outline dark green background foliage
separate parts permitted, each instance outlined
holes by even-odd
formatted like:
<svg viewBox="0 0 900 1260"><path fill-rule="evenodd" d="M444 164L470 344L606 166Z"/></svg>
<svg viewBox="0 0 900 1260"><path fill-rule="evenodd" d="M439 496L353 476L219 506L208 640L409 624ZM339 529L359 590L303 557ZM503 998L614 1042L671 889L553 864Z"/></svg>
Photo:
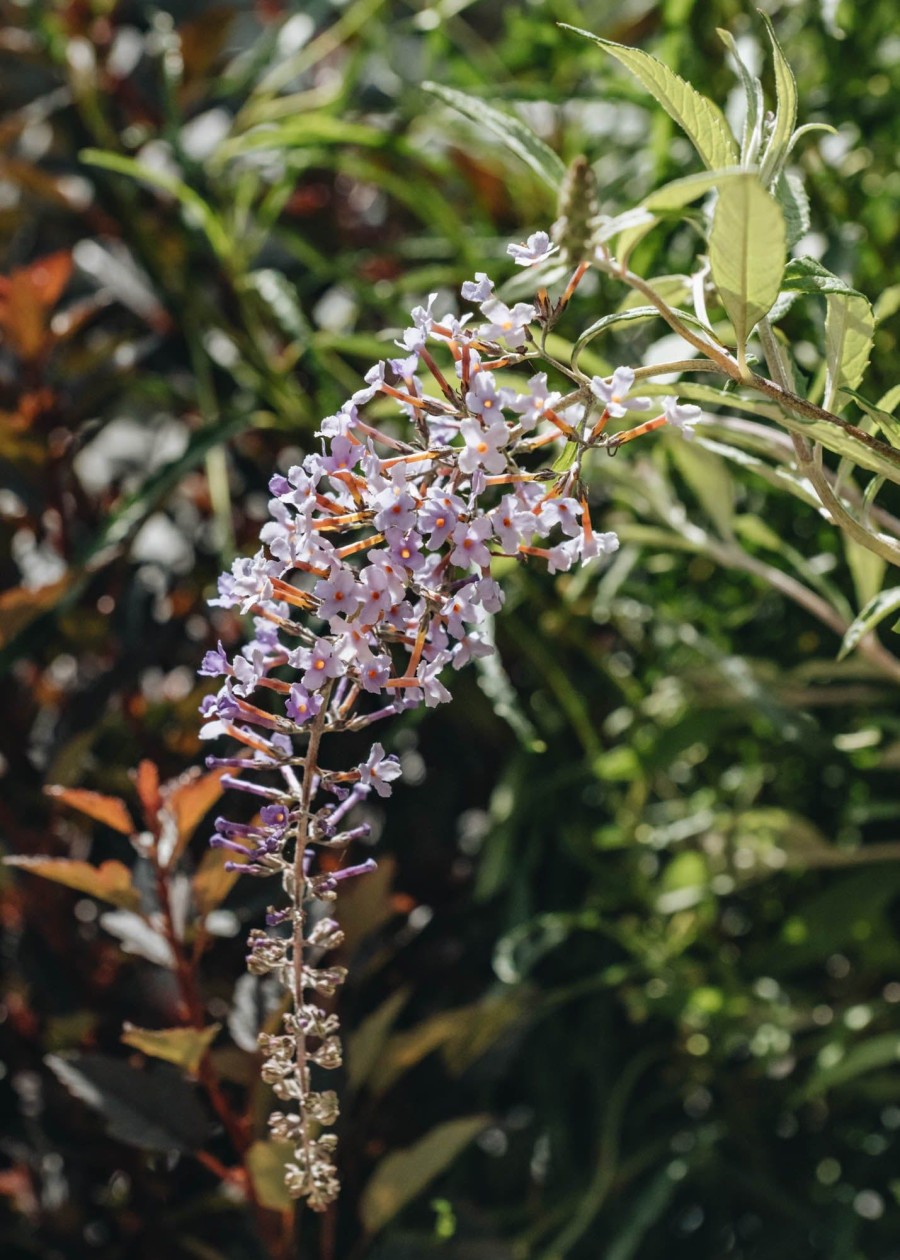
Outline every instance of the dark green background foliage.
<svg viewBox="0 0 900 1260"><path fill-rule="evenodd" d="M383 818L381 876L347 902L353 947L342 1015L351 1042L341 1135L345 1192L332 1219L301 1222L302 1257L665 1260L688 1258L895 1260L900 1256L900 976L896 689L864 657L835 662L839 639L794 600L798 582L858 610L883 579L813 511L760 477L663 439L592 467L596 520L620 531L624 546L608 570L558 578L513 566L497 635L502 669L458 677L455 704L395 726L388 739L408 771ZM2 822L8 851L132 861L128 841L43 799L42 783L72 784L134 799L129 770L148 757L169 777L198 762L196 666L216 637L239 643L238 620L211 616L204 602L223 563L254 548L272 468L290 464L430 289L449 293L477 269L508 277L505 243L554 220L554 197L488 130L466 122L420 88L429 79L521 112L566 162L583 153L596 165L603 213L620 212L664 180L697 168L685 143L625 72L554 22L565 21L649 50L722 103L734 85L715 26L763 46L763 29L740 3L425 3L369 0L304 5L59 3L0 4L0 272L12 278L0 296L0 637L4 662ZM90 899L10 871L0 888L6 990L0 1024L4 1125L0 1156L0 1251L12 1257L254 1257L263 1253L242 1203L191 1155L149 1154L70 1095L44 1064L47 1053L98 1051L125 1061L121 1023L167 1027L178 1020L169 973L117 947ZM802 121L829 120L840 134L802 149L821 259L875 300L896 281L898 41L893 3L821 4L766 4L799 81ZM217 940L201 963L208 1018L227 1022L247 928L259 923L267 889L237 886L224 903L238 934ZM260 1124L268 1106L248 1055L222 1032L213 1053L229 1095ZM695 247L688 226L649 235L634 264L645 275L677 272ZM886 308L864 392L875 399L892 385L899 317ZM390 1157L436 1130L434 1179L404 1204L410 1173ZM607 283L575 302L564 335L572 336L624 296ZM373 1174L397 1200L380 1233L359 1224ZM163 171L142 179L78 158L89 147ZM487 1127L452 1160L450 1121L479 1114ZM173 1149L196 1101L172 1072ZM606 340L607 361L637 362L645 341ZM795 342L822 341L805 307L791 329ZM215 1128L208 1149L227 1166L234 1152ZM208 826L197 831L186 870L201 862Z"/></svg>

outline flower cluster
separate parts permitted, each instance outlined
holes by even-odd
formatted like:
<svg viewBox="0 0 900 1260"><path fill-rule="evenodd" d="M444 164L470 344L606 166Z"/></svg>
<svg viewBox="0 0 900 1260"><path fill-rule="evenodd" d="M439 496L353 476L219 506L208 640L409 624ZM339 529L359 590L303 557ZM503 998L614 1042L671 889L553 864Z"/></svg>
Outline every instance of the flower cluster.
<svg viewBox="0 0 900 1260"><path fill-rule="evenodd" d="M321 759L323 739L341 731L358 731L413 706L447 702L452 672L493 651L484 624L505 598L491 567L495 557L538 558L554 573L616 550L616 535L593 530L581 476L582 457L592 447L608 447L666 422L689 425L697 412L666 398L663 414L625 434L606 435L606 420L651 407L650 399L631 396L635 373L620 367L609 380L589 379L542 353L538 336L559 314L542 291L536 303L504 303L482 272L462 287L462 298L478 307L478 316L434 313L435 295L412 312L412 323L396 344L399 353L370 369L360 390L320 426L321 448L271 481L270 518L261 531L262 548L221 577L215 605L254 615L254 637L231 659L221 645L206 654L201 673L224 681L203 703L203 738L229 736L242 746L239 755L207 759L228 769L222 784L257 797L262 808L250 824L219 819L212 843L234 853L233 864L247 874L280 876L289 905L269 911L268 930L251 933L248 965L255 974L273 973L292 994L281 1034L261 1037L265 1079L291 1110L271 1116L271 1135L294 1149L287 1176L289 1191L321 1210L337 1194L333 1135L320 1132L338 1115L335 1093L311 1088L312 1070L341 1064L336 1015L321 1008L344 978L342 967L318 965L342 940L341 928L325 911L341 882L374 867L373 861L341 867L340 855L369 829L350 815L371 794L389 797L401 765L376 741L364 761L348 768L326 768ZM510 251L521 266L539 264L555 249L544 232ZM547 468L546 453L565 440L574 454L565 473ZM544 366L557 374L568 393L552 388Z"/></svg>

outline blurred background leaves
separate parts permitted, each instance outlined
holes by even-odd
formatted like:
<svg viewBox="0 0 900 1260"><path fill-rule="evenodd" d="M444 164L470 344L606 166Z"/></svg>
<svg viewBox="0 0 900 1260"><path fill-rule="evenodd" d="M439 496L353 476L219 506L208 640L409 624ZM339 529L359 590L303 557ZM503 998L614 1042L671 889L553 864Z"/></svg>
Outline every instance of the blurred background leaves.
<svg viewBox="0 0 900 1260"><path fill-rule="evenodd" d="M458 679L455 704L393 729L407 784L375 822L383 867L341 901L351 973L342 1016L349 1031L342 1142L345 1191L334 1218L302 1222L303 1257L684 1258L891 1260L898 1252L898 841L900 741L889 619L838 663L843 630L883 585L872 557L843 544L772 455L763 408L722 420L703 447L664 441L595 465L596 516L624 542L608 570L554 578L513 567L496 633L502 667ZM728 27L748 61L759 62L765 34L747 7L733 3L474 3L140 4L61 0L0 5L0 649L5 670L2 829L10 853L141 865L108 817L89 822L41 796L42 784L75 785L136 801L129 770L148 757L169 777L200 761L195 670L204 648L241 630L204 605L221 564L254 548L272 470L292 464L429 290L451 295L477 269L508 276L504 246L556 217L554 191L481 120L448 106L450 89L523 119L565 164L583 153L597 174L600 212L613 215L691 167L688 148L630 77L557 21L650 50L728 109L735 84L714 28ZM64 1089L66 1072L112 1060L115 1079L148 1067L119 1042L123 1023L164 1030L178 1020L166 959L143 955L135 931L89 896L6 870L0 888L6 981L0 1026L4 1135L0 1149L0 1242L9 1257L256 1257L261 1243L240 1196L190 1156L143 1152ZM895 383L900 274L896 252L898 40L892 4L767 3L799 83L802 120L834 124L799 154L812 204L805 249L872 299L880 320L864 396L880 399ZM231 914L201 952L205 1017L226 1026L210 1052L225 1089L259 1129L268 1101L254 1085L253 1037L279 1000L243 973L241 936L260 920L266 892L232 885L205 853L202 825L179 858L201 914ZM689 225L649 234L635 251L636 270L679 276L697 248ZM811 303L790 312L795 354L815 372L822 316ZM653 330L626 324L590 349L633 363L652 346ZM574 309L582 328L623 301L605 280ZM186 1111L178 1068L155 1067L154 1088ZM260 1200L277 1181L265 1144L252 1157Z"/></svg>

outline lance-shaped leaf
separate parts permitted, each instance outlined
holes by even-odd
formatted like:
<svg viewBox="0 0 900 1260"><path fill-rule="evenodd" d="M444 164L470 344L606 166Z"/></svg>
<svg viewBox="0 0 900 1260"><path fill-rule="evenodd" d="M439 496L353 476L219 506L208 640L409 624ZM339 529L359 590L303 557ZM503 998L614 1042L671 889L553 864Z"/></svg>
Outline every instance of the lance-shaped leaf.
<svg viewBox="0 0 900 1260"><path fill-rule="evenodd" d="M536 174L556 192L566 175L566 169L561 159L520 119L491 105L484 100L432 82L426 82L422 85L425 90L464 115L481 128L486 128L500 138L509 150L522 160Z"/></svg>
<svg viewBox="0 0 900 1260"><path fill-rule="evenodd" d="M489 1122L490 1118L483 1114L456 1119L437 1126L412 1146L389 1154L378 1165L363 1191L360 1207L361 1218L366 1229L370 1234L378 1233L406 1204L411 1201L451 1164L469 1143Z"/></svg>
<svg viewBox="0 0 900 1260"><path fill-rule="evenodd" d="M739 166L724 169L700 172L672 181L651 193L636 207L606 224L598 235L598 239L603 240L617 234L616 249L617 257L622 261L626 260L634 248L661 219L681 210L715 188L721 187L731 179L744 173Z"/></svg>
<svg viewBox="0 0 900 1260"><path fill-rule="evenodd" d="M618 44L563 22L562 27L592 40L630 70L684 131L695 147L708 168L717 169L738 163L738 146L719 107L657 59L641 50Z"/></svg>
<svg viewBox="0 0 900 1260"><path fill-rule="evenodd" d="M222 1025L216 1023L202 1029L180 1027L155 1030L145 1029L126 1022L123 1027L121 1041L149 1056L172 1063L194 1076L198 1073L201 1061L220 1030Z"/></svg>
<svg viewBox="0 0 900 1260"><path fill-rule="evenodd" d="M867 298L859 294L849 294L842 292L829 292L826 297L827 308L825 332L826 382L824 406L829 410L833 409L839 391L858 388L868 363L873 343L875 323L873 310Z"/></svg>
<svg viewBox="0 0 900 1260"><path fill-rule="evenodd" d="M843 638L837 660L841 660L848 656L866 635L875 629L883 619L900 610L900 587L893 587L881 591L868 602L848 628Z"/></svg>
<svg viewBox="0 0 900 1260"><path fill-rule="evenodd" d="M797 91L795 78L778 42L770 18L764 13L760 12L768 33L772 48L776 88L776 110L774 123L762 162L761 178L764 185L768 187L781 170L790 148L797 116Z"/></svg>
<svg viewBox="0 0 900 1260"><path fill-rule="evenodd" d="M126 835L133 835L137 829L123 801L119 799L88 790L68 788L53 785L44 787L45 794L58 800L93 819L102 823Z"/></svg>
<svg viewBox="0 0 900 1260"><path fill-rule="evenodd" d="M116 860L109 860L96 867L87 862L68 859L58 859L35 856L10 856L3 859L5 864L15 866L52 881L128 910L136 911L140 904L140 893L133 887L130 869Z"/></svg>
<svg viewBox="0 0 900 1260"><path fill-rule="evenodd" d="M46 1056L45 1063L73 1095L100 1113L110 1136L139 1149L163 1153L174 1150L188 1152L201 1148L209 1136L210 1122L194 1090L173 1067L159 1063L143 1071L111 1056L96 1053Z"/></svg>
<svg viewBox="0 0 900 1260"><path fill-rule="evenodd" d="M783 215L775 199L762 188L756 176L747 173L729 182L720 192L714 216L709 245L711 273L720 297L735 331L739 361L744 368L746 360L746 343L753 328L769 311L778 297L786 256L785 224Z"/></svg>
<svg viewBox="0 0 900 1260"><path fill-rule="evenodd" d="M717 29L717 34L735 61L746 98L746 111L741 144L741 161L746 165L753 164L757 161L762 139L765 110L762 86L759 78L751 74L740 55L735 39L728 30Z"/></svg>

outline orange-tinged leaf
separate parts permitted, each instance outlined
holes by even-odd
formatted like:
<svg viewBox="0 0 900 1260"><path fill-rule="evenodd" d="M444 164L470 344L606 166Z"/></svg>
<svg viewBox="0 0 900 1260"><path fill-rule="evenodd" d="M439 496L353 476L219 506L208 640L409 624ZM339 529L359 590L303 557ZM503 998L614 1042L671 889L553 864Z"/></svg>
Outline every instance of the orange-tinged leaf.
<svg viewBox="0 0 900 1260"><path fill-rule="evenodd" d="M59 251L11 273L0 287L0 327L14 350L21 358L31 359L39 355L52 339L49 329L49 315L62 293L72 273L72 257L67 251Z"/></svg>
<svg viewBox="0 0 900 1260"><path fill-rule="evenodd" d="M190 840L197 826L222 794L221 779L228 771L224 769L218 769L204 775L196 767L185 774L165 785L162 792L164 804L174 817L178 834L178 839L171 861L176 861Z"/></svg>
<svg viewBox="0 0 900 1260"><path fill-rule="evenodd" d="M140 905L140 893L133 887L130 869L117 860L109 860L96 867L87 862L75 860L18 855L3 858L4 863L24 870L125 909L136 911Z"/></svg>
<svg viewBox="0 0 900 1260"><path fill-rule="evenodd" d="M124 802L119 798L107 796L90 790L67 788L55 784L44 787L45 794L53 797L93 819L129 836L135 833L137 829Z"/></svg>
<svg viewBox="0 0 900 1260"><path fill-rule="evenodd" d="M216 1023L202 1029L180 1027L156 1030L145 1029L126 1022L123 1026L121 1041L145 1054L177 1065L192 1075L197 1075L202 1060L221 1028L220 1024Z"/></svg>
<svg viewBox="0 0 900 1260"><path fill-rule="evenodd" d="M211 848L205 854L192 880L194 899L200 916L204 917L219 906L231 890L238 878L239 872L224 869L226 861L235 861L236 855L220 849Z"/></svg>
<svg viewBox="0 0 900 1260"><path fill-rule="evenodd" d="M152 761L144 759L140 762L135 777L135 784L138 796L142 805L148 825L152 825L155 819L161 804L160 783L158 767Z"/></svg>
<svg viewBox="0 0 900 1260"><path fill-rule="evenodd" d="M40 615L53 607L72 582L74 574L71 572L58 581L36 589L18 587L12 588L0 594L0 648L7 646L15 637Z"/></svg>

